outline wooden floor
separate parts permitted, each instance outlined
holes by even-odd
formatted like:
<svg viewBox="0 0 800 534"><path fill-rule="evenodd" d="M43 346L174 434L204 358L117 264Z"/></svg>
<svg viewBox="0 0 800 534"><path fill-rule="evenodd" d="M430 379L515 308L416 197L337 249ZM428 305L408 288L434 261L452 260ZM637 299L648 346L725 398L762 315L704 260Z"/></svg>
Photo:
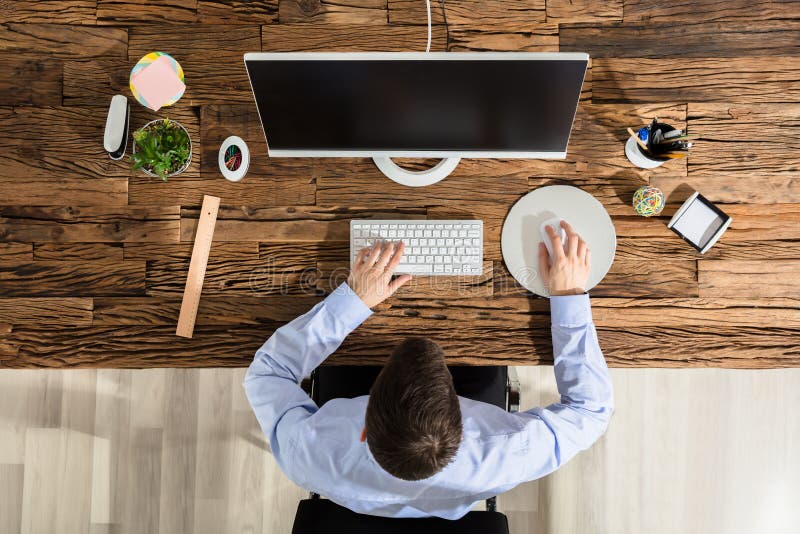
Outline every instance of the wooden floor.
<svg viewBox="0 0 800 534"><path fill-rule="evenodd" d="M280 473L240 387L244 369L160 369L138 370L83 369L79 370L0 370L0 531L4 534L191 534L289 534L298 501L307 495ZM800 456L800 419L791 408L800 405L800 369L757 371L706 369L612 369L617 409L607 435L550 477L522 485L498 498L498 506L509 518L512 534L593 534L697 532L735 534L796 534L800 519ZM551 366L520 367L523 408L546 404L558 399Z"/></svg>
<svg viewBox="0 0 800 534"><path fill-rule="evenodd" d="M433 51L584 51L592 57L566 161L467 160L445 182L423 189L405 188L386 181L368 159L269 160L242 61L243 52L309 50L424 50L425 3L420 0L277 0L57 1L4 0L0 2L0 315L0 367L119 367L243 366L273 329L309 307L345 275L348 222L352 217L474 217L486 221L485 275L466 280L416 280L347 341L335 358L339 362L377 362L402 337L423 330L442 344L453 362L541 363L551 361L547 301L530 297L505 271L499 248L500 226L510 205L526 192L546 184L569 183L595 194L613 216L619 243L613 270L592 295L600 340L611 366L716 367L766 368L800 366L800 135L800 2L752 0L612 0L448 1L449 39L438 3L434 1ZM133 103L132 127L164 114L187 126L195 146L189 170L165 184L129 171L129 163L109 161L100 144L110 95L128 93L127 74L139 58L154 49L171 53L184 66L188 91L178 104L156 115ZM174 329L202 194L219 195L223 200L194 340L176 339ZM689 157L649 172L632 168L623 155L624 130L655 117L704 136ZM707 255L699 256L664 227L675 208L695 187L733 216L733 226ZM255 157L248 175L239 185L225 182L215 167L219 143L231 133L245 137ZM633 190L649 182L668 193L669 207L662 217L645 221L629 208Z"/></svg>

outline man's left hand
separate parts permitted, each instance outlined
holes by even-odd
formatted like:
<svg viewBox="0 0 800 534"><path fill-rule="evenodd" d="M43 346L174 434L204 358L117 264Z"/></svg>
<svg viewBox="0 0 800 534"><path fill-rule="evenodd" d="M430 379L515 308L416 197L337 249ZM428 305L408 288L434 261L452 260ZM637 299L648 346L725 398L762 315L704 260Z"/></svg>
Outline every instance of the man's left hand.
<svg viewBox="0 0 800 534"><path fill-rule="evenodd" d="M369 308L373 308L385 300L411 279L410 275L404 274L392 279L394 273L401 260L404 249L404 242L379 242L370 247L362 248L356 258L347 282L350 287Z"/></svg>

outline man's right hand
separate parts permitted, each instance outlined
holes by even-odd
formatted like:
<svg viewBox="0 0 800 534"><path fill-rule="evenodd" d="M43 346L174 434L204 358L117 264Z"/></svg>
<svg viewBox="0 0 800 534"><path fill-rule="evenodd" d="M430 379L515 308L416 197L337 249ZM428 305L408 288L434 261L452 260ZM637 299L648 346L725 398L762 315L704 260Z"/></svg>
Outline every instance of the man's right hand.
<svg viewBox="0 0 800 534"><path fill-rule="evenodd" d="M567 222L562 220L561 225L567 235L567 251L565 252L560 236L549 225L545 228L550 238L554 255L550 264L548 250L543 242L539 242L539 272L551 296L558 296L580 294L584 293L590 270L590 252L586 243L573 229Z"/></svg>

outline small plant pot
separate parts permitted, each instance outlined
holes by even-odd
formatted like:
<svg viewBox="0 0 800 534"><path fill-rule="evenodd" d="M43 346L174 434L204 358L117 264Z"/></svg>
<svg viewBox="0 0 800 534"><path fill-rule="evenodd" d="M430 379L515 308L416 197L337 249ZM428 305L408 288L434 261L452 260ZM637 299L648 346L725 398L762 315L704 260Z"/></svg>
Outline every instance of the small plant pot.
<svg viewBox="0 0 800 534"><path fill-rule="evenodd" d="M180 127L186 134L189 141L189 153L185 163L177 170L166 175L167 178L177 176L186 170L191 163L192 157L192 152L193 148L191 138L188 132L184 126L176 121L170 120L171 123ZM148 176L156 178L160 178L158 174L143 166L140 169ZM164 120L165 119L157 119L149 122L137 130L138 131L147 129L155 124ZM134 139L133 146L133 153L136 153L137 149L137 144Z"/></svg>

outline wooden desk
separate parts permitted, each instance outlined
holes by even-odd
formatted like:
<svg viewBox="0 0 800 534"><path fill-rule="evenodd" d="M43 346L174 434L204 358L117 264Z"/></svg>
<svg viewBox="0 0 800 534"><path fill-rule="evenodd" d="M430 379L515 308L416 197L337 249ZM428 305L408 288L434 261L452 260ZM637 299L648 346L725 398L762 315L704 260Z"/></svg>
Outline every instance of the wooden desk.
<svg viewBox="0 0 800 534"><path fill-rule="evenodd" d="M593 294L593 310L602 347L611 366L783 367L800 365L800 181L798 167L800 144L800 25L790 3L764 8L744 2L726 7L709 0L715 23L690 13L636 2L587 2L541 1L519 11L498 0L449 4L450 50L588 51L592 58L566 161L465 160L445 182L418 190L388 182L367 159L269 160L240 55L247 50L424 50L424 3L407 0L352 3L363 7L285 0L219 9L220 2L172 3L146 7L100 1L66 3L63 10L38 11L35 3L17 1L0 25L0 67L16 75L0 84L0 367L58 367L243 366L276 327L308 309L346 275L348 221L355 217L430 218L467 217L485 220L485 275L466 279L415 280L348 339L332 361L343 363L377 363L403 336L425 334L441 343L453 362L531 364L551 362L548 302L528 295L506 273L498 246L502 221L511 204L531 189L553 183L572 184L593 193L611 212L620 242L613 270ZM186 70L188 90L179 104L156 115L133 102L133 128L164 114L186 125L196 146L189 170L165 184L130 172L127 163L109 161L100 143L109 96L126 90L128 70L141 56L155 48L173 53ZM202 194L221 196L222 202L194 340L173 335ZM653 116L704 135L688 158L648 172L633 168L622 155L626 127L648 122ZM733 216L733 226L708 254L701 257L664 227L670 214L695 187ZM248 176L239 184L226 183L215 168L219 142L232 133L246 138L254 158ZM670 204L663 217L647 220L634 215L629 205L633 190L647 182L664 189ZM434 1L434 50L445 49L445 31Z"/></svg>

